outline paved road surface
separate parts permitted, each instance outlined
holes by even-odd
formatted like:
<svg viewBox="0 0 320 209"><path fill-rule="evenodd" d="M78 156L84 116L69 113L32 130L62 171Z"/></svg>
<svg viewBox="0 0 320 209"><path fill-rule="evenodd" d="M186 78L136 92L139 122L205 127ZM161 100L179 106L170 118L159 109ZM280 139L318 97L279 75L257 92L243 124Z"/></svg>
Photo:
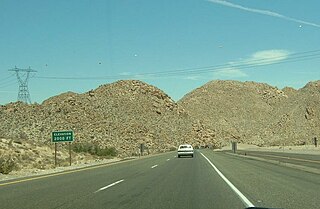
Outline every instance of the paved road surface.
<svg viewBox="0 0 320 209"><path fill-rule="evenodd" d="M197 151L194 158L176 158L173 152L151 157L77 172L20 182L0 182L0 208L37 209L55 208L59 209L78 208L131 209L135 208L148 209L153 208L158 209L182 208L193 209L243 209L249 204L238 196L221 177L213 167L214 165L235 186L250 203L256 206L266 206L298 209L317 208L320 204L319 192L320 184L320 177L317 175L260 161L233 156L223 153L217 153L210 150Z"/></svg>
<svg viewBox="0 0 320 209"><path fill-rule="evenodd" d="M302 154L291 153L281 152L274 152L254 151L246 151L240 150L236 153L243 155L245 154L248 156L253 156L260 157L266 159L275 160L280 162L287 163L304 166L313 168L320 169L320 155Z"/></svg>

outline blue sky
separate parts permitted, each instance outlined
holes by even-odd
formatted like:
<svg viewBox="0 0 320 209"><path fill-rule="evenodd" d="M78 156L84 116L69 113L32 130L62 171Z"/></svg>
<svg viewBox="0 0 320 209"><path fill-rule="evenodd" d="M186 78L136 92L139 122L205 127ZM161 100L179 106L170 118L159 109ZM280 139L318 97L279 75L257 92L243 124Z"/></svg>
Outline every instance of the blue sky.
<svg viewBox="0 0 320 209"><path fill-rule="evenodd" d="M29 89L32 102L40 103L50 97L68 91L82 93L96 88L100 85L113 82L120 79L138 79L154 85L163 90L176 101L192 90L214 79L264 82L282 88L286 86L301 88L309 81L320 79L320 50L320 29L319 0L230 0L226 1L212 0L73 0L0 0L0 104L16 101L18 92L18 83L13 73L7 70L16 67L24 69L30 67L38 72L30 76Z"/></svg>

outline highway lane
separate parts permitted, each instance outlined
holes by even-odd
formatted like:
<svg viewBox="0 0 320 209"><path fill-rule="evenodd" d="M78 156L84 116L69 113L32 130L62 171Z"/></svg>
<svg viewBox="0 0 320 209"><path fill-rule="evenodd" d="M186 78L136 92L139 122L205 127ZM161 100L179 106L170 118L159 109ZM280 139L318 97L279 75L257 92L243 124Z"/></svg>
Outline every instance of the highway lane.
<svg viewBox="0 0 320 209"><path fill-rule="evenodd" d="M203 208L237 208L241 209L245 207L238 197L222 180L212 169L203 157L197 153L194 158L179 158L174 157L176 153L167 153L158 156L95 169L29 181L16 184L6 185L0 186L0 202L1 208L17 208L21 209L26 208L95 208ZM123 181L110 187L108 185L123 180ZM105 187L109 187L101 191L98 190Z"/></svg>
<svg viewBox="0 0 320 209"><path fill-rule="evenodd" d="M94 194L84 200L69 204L66 208L73 206L77 208L83 207L86 208L115 208L113 209L131 208L148 209L152 208L157 209L174 209L183 208L190 209L201 208L205 209L218 208L235 208L243 209L245 206L235 194L210 167L208 163L197 153L194 158L173 158L165 164L161 164L156 167L151 166L150 169L140 175L133 178L124 179L122 183L111 188Z"/></svg>
<svg viewBox="0 0 320 209"><path fill-rule="evenodd" d="M166 160L165 156L156 156L151 158L146 158L142 160L129 161L104 167L71 173L28 181L15 184L4 185L2 186L0 182L0 202L1 208L17 208L21 209L26 208L42 209L49 208L57 208L67 203L77 201L91 194L99 188L100 188L104 185L117 181L119 177L126 178L137 176L149 169L149 165L155 163L160 164Z"/></svg>
<svg viewBox="0 0 320 209"><path fill-rule="evenodd" d="M63 209L68 208L130 208L210 208L237 208L242 209L246 206L239 197L222 179L203 156L197 152L194 158L175 158L176 153L171 152L156 156L93 169L28 181L15 184L0 185L0 208L17 208L21 209L28 208L40 209L53 208ZM318 208L320 201L318 197L320 178L316 175L264 162L243 158L209 150L200 150L254 205L299 209L297 208Z"/></svg>
<svg viewBox="0 0 320 209"><path fill-rule="evenodd" d="M255 151L250 151L238 150L237 153L243 155L260 157L266 159L275 160L283 163L287 163L304 166L313 168L320 169L320 155L302 154L291 153L281 152L275 152Z"/></svg>
<svg viewBox="0 0 320 209"><path fill-rule="evenodd" d="M320 189L320 175L311 173L277 164L270 163L248 158L245 158L221 152L212 153L211 151L207 150L202 152L207 154L209 157L227 178L241 191L243 191L244 195L256 206L263 206L298 209L305 208L314 209L319 208L320 204L319 187Z"/></svg>

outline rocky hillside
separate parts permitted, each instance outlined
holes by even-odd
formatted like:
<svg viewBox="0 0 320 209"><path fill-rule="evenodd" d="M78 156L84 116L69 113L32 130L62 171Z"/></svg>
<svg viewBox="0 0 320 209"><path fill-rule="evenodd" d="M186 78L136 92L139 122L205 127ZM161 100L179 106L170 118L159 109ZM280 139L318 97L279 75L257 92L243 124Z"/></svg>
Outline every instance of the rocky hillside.
<svg viewBox="0 0 320 209"><path fill-rule="evenodd" d="M51 132L59 130L74 130L75 141L72 145L76 162L93 158L86 154L103 155L110 155L122 157L129 157L139 155L139 148L141 143L145 145L144 154L162 152L175 149L181 143L202 143L201 139L193 129L194 125L187 113L181 108L166 94L157 88L140 81L130 80L103 85L94 90L81 94L69 92L50 98L42 103L29 105L19 102L11 103L0 107L0 174L3 170L18 169L29 167L34 168L51 168L54 161L54 146L51 142ZM62 143L59 147L59 161L63 165L68 163L68 152L66 144Z"/></svg>
<svg viewBox="0 0 320 209"><path fill-rule="evenodd" d="M319 103L320 99L320 81L308 83L304 88L297 90L288 87L281 90L263 83L228 81L212 81L186 95L177 104L167 94L155 87L136 80L127 80L104 85L83 94L68 92L48 99L41 104L35 104L29 105L18 102L0 106L0 170L14 167L19 168L30 166L36 168L50 168L53 164L53 145L50 141L52 131L63 130L74 130L75 140L73 144L73 151L76 161L84 161L91 158L90 154L101 156L110 155L124 157L139 155L139 146L142 142L146 146L144 154L161 152L175 149L180 143L190 143L195 146L208 145L215 147L220 147L234 141L249 143L259 145L279 145L310 144L312 137L320 135ZM63 165L68 163L68 151L66 145L61 143L59 157Z"/></svg>
<svg viewBox="0 0 320 209"><path fill-rule="evenodd" d="M96 89L83 94L79 94L68 92L48 99L41 104L28 105L21 103L11 103L0 108L0 137L26 140L30 140L45 144L50 144L51 132L58 130L74 130L76 143L91 143L96 144L101 147L114 147L120 156L129 156L138 154L138 148L140 143L144 143L151 153L168 150L175 147L182 141L188 141L188 136L192 125L187 114L170 97L160 90L155 87L139 81L133 80L128 81L121 81L114 83L101 86Z"/></svg>
<svg viewBox="0 0 320 209"><path fill-rule="evenodd" d="M181 99L178 104L187 111L194 120L199 119L206 125L208 129L215 133L216 138L226 141L234 141L250 143L258 145L277 145L300 144L311 143L314 136L319 136L320 132L319 126L320 122L319 114L320 110L319 102L320 100L320 81L308 83L304 88L297 90L288 87L281 90L266 84L251 82L223 81L212 81L197 89L191 92Z"/></svg>
<svg viewBox="0 0 320 209"><path fill-rule="evenodd" d="M13 171L20 171L18 170L29 171L35 173L40 170L49 169L55 167L54 153L54 146L49 146L39 143L35 141L16 139L17 140L11 139L10 140L6 139L0 138L0 174L7 174ZM72 165L89 163L97 161L101 159L101 157L95 156L88 153L72 153ZM57 166L69 166L69 153L67 149L59 148L57 152Z"/></svg>

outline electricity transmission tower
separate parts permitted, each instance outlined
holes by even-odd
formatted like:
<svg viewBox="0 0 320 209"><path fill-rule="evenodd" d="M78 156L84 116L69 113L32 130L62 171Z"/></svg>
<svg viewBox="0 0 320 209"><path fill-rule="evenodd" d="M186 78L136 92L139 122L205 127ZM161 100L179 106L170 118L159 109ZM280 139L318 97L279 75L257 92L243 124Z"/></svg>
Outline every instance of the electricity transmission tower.
<svg viewBox="0 0 320 209"><path fill-rule="evenodd" d="M31 72L38 72L34 70L33 71L30 67L27 69L21 69L16 67L13 69L8 70L11 71L15 72L18 80L19 88L18 96L17 100L25 103L30 104L31 102L30 96L28 88L28 83L29 77Z"/></svg>

